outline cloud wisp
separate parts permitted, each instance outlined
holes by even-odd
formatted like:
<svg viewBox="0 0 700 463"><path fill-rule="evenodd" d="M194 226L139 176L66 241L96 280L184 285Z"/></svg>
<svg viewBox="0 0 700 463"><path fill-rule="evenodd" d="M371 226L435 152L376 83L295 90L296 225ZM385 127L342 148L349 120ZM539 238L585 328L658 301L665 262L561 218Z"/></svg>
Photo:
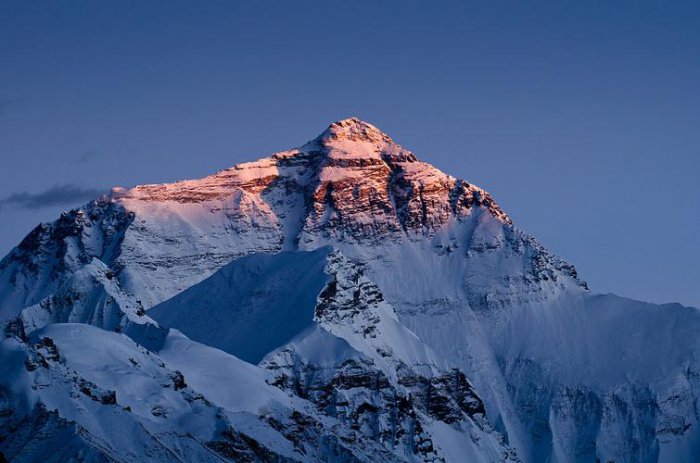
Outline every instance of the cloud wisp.
<svg viewBox="0 0 700 463"><path fill-rule="evenodd" d="M98 154L98 152L94 150L89 150L84 152L83 152L76 156L75 161L77 163L82 164L90 162L97 158Z"/></svg>
<svg viewBox="0 0 700 463"><path fill-rule="evenodd" d="M84 188L74 184L57 184L44 191L38 193L20 192L14 193L0 200L0 208L9 207L31 209L39 209L61 205L72 205L93 199L105 193L105 189Z"/></svg>

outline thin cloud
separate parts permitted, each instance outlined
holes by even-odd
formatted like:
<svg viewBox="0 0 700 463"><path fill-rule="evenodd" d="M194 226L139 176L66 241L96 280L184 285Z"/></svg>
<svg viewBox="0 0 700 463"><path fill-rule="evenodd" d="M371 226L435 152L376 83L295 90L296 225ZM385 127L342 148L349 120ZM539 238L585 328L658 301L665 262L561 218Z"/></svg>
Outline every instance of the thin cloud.
<svg viewBox="0 0 700 463"><path fill-rule="evenodd" d="M83 188L74 184L67 184L59 185L57 184L42 192L37 193L21 192L13 193L0 201L0 208L7 207L34 209L38 209L60 205L75 205L95 198L105 193L103 189Z"/></svg>
<svg viewBox="0 0 700 463"><path fill-rule="evenodd" d="M81 164L89 162L96 158L98 154L98 152L94 150L90 150L79 154L75 159L76 162Z"/></svg>

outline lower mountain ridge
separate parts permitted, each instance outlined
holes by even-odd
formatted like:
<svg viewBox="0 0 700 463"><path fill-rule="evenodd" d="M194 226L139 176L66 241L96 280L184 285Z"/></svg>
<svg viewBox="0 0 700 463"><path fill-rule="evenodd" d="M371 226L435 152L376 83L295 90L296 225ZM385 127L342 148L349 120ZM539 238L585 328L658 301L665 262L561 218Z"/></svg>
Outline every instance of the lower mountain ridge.
<svg viewBox="0 0 700 463"><path fill-rule="evenodd" d="M353 117L332 124L319 136L298 148L226 169L204 179L118 189L33 230L0 264L0 456L11 462L158 462L181 461L289 462L688 462L700 460L700 310L675 304L656 305L615 296L592 294L573 266L549 252L537 240L517 228L487 192L425 164L373 126Z"/></svg>

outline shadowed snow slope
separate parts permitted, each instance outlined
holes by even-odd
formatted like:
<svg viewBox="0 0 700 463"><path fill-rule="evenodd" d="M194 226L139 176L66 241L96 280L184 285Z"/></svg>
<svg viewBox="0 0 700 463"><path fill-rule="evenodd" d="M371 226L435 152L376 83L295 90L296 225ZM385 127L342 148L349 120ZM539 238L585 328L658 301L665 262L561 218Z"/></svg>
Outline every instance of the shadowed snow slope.
<svg viewBox="0 0 700 463"><path fill-rule="evenodd" d="M313 252L283 252L276 254L256 254L238 259L222 268L209 278L151 309L148 314L165 326L176 328L194 340L205 343L235 355L244 360L257 364L264 355L289 341L312 323L316 298L329 278L323 271L326 261L327 247Z"/></svg>

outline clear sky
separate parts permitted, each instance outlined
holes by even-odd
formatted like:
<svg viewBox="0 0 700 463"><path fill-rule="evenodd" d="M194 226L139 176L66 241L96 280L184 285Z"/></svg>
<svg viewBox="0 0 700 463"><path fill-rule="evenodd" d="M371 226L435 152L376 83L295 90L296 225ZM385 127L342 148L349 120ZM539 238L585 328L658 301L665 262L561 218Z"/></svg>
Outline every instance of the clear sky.
<svg viewBox="0 0 700 463"><path fill-rule="evenodd" d="M302 144L322 131L330 121L355 115L376 125L427 162L489 190L520 227L535 235L549 248L574 264L595 292L610 292L656 302L675 301L700 306L700 1L443 2L409 1L215 1L199 2L165 1L33 2L0 0L0 254L8 252L32 227L110 187L196 178L228 166Z"/></svg>

